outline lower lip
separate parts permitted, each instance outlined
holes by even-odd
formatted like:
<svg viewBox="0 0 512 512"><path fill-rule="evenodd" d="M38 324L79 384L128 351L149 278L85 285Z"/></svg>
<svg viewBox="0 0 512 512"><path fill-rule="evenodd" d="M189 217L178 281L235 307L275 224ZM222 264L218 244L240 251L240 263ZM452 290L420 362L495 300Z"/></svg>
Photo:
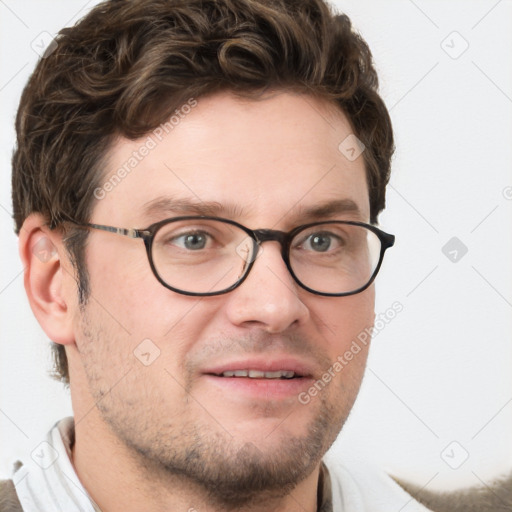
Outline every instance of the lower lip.
<svg viewBox="0 0 512 512"><path fill-rule="evenodd" d="M277 379L264 379L241 377L221 377L210 375L204 376L208 381L208 383L219 388L224 392L237 393L248 395L255 398L276 399L285 399L298 395L312 385L313 379L309 378Z"/></svg>

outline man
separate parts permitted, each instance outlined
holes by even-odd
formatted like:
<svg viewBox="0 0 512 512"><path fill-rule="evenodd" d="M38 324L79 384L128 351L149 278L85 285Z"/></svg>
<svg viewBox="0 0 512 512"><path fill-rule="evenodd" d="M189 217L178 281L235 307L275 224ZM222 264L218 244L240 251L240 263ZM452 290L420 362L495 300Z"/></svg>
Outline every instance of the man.
<svg viewBox="0 0 512 512"><path fill-rule="evenodd" d="M58 422L35 460L25 460L3 492L17 509L30 510L316 511L425 510L387 476L369 468L321 461L340 431L358 394L370 342L359 334L370 331L374 321L375 276L394 237L374 226L384 205L394 143L389 116L377 92L377 79L367 44L352 30L347 16L334 16L322 1L143 1L101 3L75 27L63 30L34 73L23 94L16 123L18 143L13 160L13 201L27 294L35 316L53 343L57 372L70 387L75 418Z"/></svg>

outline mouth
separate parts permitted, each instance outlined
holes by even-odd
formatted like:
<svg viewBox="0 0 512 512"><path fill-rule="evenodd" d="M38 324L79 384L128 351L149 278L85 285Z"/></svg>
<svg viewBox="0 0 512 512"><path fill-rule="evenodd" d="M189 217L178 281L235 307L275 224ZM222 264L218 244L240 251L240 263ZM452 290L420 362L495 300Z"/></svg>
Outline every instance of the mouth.
<svg viewBox="0 0 512 512"><path fill-rule="evenodd" d="M219 374L212 374L218 377L234 377L238 378L261 379L279 379L286 380L298 378L301 378L301 376L296 374L294 371L288 370L268 371L256 370L228 370L223 372Z"/></svg>
<svg viewBox="0 0 512 512"><path fill-rule="evenodd" d="M205 370L203 374L214 387L222 391L224 398L235 397L239 394L265 400L290 398L312 384L313 376L312 365L290 358L272 360L254 359L242 361L234 361L222 364Z"/></svg>

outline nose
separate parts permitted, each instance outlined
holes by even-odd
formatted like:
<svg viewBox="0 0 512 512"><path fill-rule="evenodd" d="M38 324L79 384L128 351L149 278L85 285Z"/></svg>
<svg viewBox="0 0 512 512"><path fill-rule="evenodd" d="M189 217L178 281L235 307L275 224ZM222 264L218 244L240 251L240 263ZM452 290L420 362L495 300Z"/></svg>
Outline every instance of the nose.
<svg viewBox="0 0 512 512"><path fill-rule="evenodd" d="M228 294L229 300L227 307L227 312L229 319L234 325L246 327L258 326L269 333L277 333L282 332L291 327L305 322L309 317L309 309L301 300L298 293L298 286L289 272L282 258L279 242L268 242L260 247L259 253L248 276L240 286Z"/></svg>

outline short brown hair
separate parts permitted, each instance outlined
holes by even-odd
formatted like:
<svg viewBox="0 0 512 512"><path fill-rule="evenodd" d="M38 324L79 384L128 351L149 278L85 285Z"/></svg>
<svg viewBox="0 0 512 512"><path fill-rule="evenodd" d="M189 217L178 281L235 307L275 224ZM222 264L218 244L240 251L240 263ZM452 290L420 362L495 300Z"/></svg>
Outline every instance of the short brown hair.
<svg viewBox="0 0 512 512"><path fill-rule="evenodd" d="M186 100L225 90L244 95L259 94L268 89L289 89L314 95L337 103L348 117L356 135L367 146L364 152L370 203L370 219L374 224L385 203L385 189L390 175L390 162L394 147L389 114L377 91L378 80L367 43L353 30L348 16L334 14L323 0L111 0L99 4L75 26L61 30L56 39L57 48L40 60L23 92L16 120L17 144L13 157L13 212L17 233L27 216L33 212L42 213L51 228L62 227L65 220L88 222L95 203L93 192L102 180L102 163L115 136L137 139L159 126ZM80 304L85 304L88 294L88 282L84 259L86 230L67 233L67 247L79 277ZM65 351L61 345L54 345L57 378L69 383Z"/></svg>

